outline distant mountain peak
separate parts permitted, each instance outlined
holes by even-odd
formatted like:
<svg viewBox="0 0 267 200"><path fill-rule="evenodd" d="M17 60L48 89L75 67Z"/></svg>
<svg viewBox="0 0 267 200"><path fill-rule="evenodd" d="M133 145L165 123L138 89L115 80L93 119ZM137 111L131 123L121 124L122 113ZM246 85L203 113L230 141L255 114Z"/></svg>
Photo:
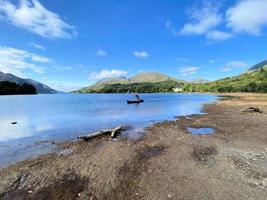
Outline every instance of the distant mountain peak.
<svg viewBox="0 0 267 200"><path fill-rule="evenodd" d="M255 65L248 70L249 72L261 69L262 68L263 68L267 67L267 60L265 60Z"/></svg>
<svg viewBox="0 0 267 200"><path fill-rule="evenodd" d="M197 84L202 83L208 83L209 81L209 80L202 78L196 78L198 79L194 79L194 80L190 82L195 83L199 83Z"/></svg>
<svg viewBox="0 0 267 200"><path fill-rule="evenodd" d="M159 82L170 81L168 80L181 81L179 80L178 80L170 76L157 72L141 72L139 73L135 76L130 79L130 82L135 83L150 82L154 83Z"/></svg>

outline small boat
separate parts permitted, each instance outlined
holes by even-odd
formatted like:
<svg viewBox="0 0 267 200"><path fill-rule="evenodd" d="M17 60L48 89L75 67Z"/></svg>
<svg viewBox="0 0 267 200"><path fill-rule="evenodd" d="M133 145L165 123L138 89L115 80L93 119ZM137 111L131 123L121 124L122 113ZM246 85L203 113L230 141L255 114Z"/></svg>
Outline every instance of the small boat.
<svg viewBox="0 0 267 200"><path fill-rule="evenodd" d="M130 104L135 104L142 103L145 101L142 99L138 99L140 100L127 100L127 103Z"/></svg>

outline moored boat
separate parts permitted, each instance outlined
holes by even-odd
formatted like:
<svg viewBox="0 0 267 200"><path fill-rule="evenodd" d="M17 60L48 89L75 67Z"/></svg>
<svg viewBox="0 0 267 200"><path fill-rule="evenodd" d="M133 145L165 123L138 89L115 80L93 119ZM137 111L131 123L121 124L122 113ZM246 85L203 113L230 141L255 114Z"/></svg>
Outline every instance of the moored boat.
<svg viewBox="0 0 267 200"><path fill-rule="evenodd" d="M140 100L127 100L127 103L130 104L135 104L142 103L145 101L142 99L138 99Z"/></svg>

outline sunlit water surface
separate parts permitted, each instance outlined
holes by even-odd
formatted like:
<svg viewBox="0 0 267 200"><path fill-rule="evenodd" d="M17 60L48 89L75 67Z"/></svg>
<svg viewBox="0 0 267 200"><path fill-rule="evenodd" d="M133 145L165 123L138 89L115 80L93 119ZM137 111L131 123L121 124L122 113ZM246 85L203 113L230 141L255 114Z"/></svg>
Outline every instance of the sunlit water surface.
<svg viewBox="0 0 267 200"><path fill-rule="evenodd" d="M127 137L137 137L140 129L159 121L170 120L177 116L183 116L193 114L200 114L203 104L215 101L217 97L215 95L199 94L142 94L141 97L146 101L141 104L133 104L127 105L126 100L134 98L129 94L90 94L86 95L71 94L56 95L5 96L0 96L0 168L11 163L53 151L54 146L49 143L39 141L51 141L72 140L81 135L96 131L101 129L113 127L119 125L128 125L134 127L135 131L133 130L127 133ZM17 122L17 124L12 124L12 122Z"/></svg>

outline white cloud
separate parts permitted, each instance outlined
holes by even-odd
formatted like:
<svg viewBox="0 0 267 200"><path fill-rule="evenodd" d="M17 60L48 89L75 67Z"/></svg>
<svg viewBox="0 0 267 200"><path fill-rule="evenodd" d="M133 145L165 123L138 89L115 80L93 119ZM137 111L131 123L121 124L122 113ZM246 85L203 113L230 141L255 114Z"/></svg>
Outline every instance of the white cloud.
<svg viewBox="0 0 267 200"><path fill-rule="evenodd" d="M99 49L96 54L98 56L103 57L107 55L107 52L101 49Z"/></svg>
<svg viewBox="0 0 267 200"><path fill-rule="evenodd" d="M8 0L0 0L0 20L7 22L15 26L28 30L28 31L47 38L71 38L75 33L75 28L63 21L59 15L48 10L37 0L20 0L19 6L14 4Z"/></svg>
<svg viewBox="0 0 267 200"><path fill-rule="evenodd" d="M265 0L241 0L236 3L236 5L228 9L226 13L227 27L232 28L234 32L239 33L239 32L243 32L254 35L260 35L264 26L267 26L267 1Z"/></svg>
<svg viewBox="0 0 267 200"><path fill-rule="evenodd" d="M180 33L181 35L200 34L205 34L207 33L218 26L222 21L222 16L219 12L219 10L218 5L214 5L210 3L205 2L203 7L201 8L194 8L191 13L190 16L192 22L185 24L181 30L180 29Z"/></svg>
<svg viewBox="0 0 267 200"><path fill-rule="evenodd" d="M115 69L111 70L103 70L97 73L98 72L94 72L90 74L89 79L96 80L106 79L118 77L127 75L127 72L123 70L120 70Z"/></svg>
<svg viewBox="0 0 267 200"><path fill-rule="evenodd" d="M200 68L199 67L187 66L186 67L182 67L182 69L180 69L179 73L183 76L187 76L195 74Z"/></svg>
<svg viewBox="0 0 267 200"><path fill-rule="evenodd" d="M36 62L37 63L48 63L52 62L51 59L23 50L12 48L10 47L0 46L0 71L2 71L6 73L12 73L18 75L23 76L23 72L26 70L30 70L34 72L39 74L43 73L44 69L43 67L37 66Z"/></svg>
<svg viewBox="0 0 267 200"><path fill-rule="evenodd" d="M211 2L206 1L202 1L204 2L203 7L193 8L190 14L190 16L191 22L188 23L184 25L180 31L179 35L205 35L207 40L212 41L222 41L230 39L230 38L234 36L230 33L223 31L217 30L218 26L220 26L224 21L224 15L220 12L219 7L219 3L215 4Z"/></svg>
<svg viewBox="0 0 267 200"><path fill-rule="evenodd" d="M226 72L231 71L235 69L241 69L249 66L249 64L245 62L241 61L232 61L227 63L226 64L226 65L219 70L222 72Z"/></svg>
<svg viewBox="0 0 267 200"><path fill-rule="evenodd" d="M52 61L52 60L46 57L41 56L34 54L30 54L32 60L36 62L45 63L51 63Z"/></svg>
<svg viewBox="0 0 267 200"><path fill-rule="evenodd" d="M212 31L206 34L206 38L210 40L219 41L223 41L231 38L232 37L234 36L232 34L220 31L215 31L217 30L213 31Z"/></svg>
<svg viewBox="0 0 267 200"><path fill-rule="evenodd" d="M45 50L45 47L41 45L34 42L31 42L30 45L35 48L38 49Z"/></svg>
<svg viewBox="0 0 267 200"><path fill-rule="evenodd" d="M134 51L134 55L139 58L146 58L150 55L145 51Z"/></svg>

